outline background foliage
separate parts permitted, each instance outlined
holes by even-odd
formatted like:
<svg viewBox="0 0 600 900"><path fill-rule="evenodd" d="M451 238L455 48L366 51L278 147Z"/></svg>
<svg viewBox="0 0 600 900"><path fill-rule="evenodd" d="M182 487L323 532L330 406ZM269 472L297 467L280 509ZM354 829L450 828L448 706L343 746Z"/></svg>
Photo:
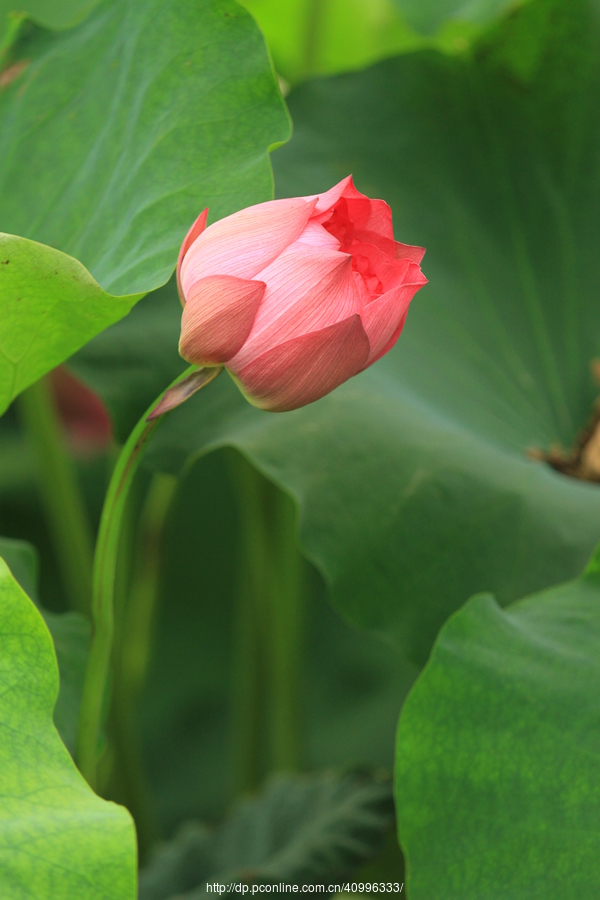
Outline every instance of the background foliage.
<svg viewBox="0 0 600 900"><path fill-rule="evenodd" d="M128 693L114 688L114 712L105 725L103 795L130 807L136 819L143 862L159 838L172 839L145 871L140 896L193 895L206 877L236 879L242 862L236 849L259 824L308 835L321 848L342 846L368 817L370 850L345 861L348 876L373 853L372 880L404 880L399 850L381 851L389 821L389 790L372 769L392 768L395 724L401 710L396 755L396 802L410 898L492 898L500 888L514 897L596 896L598 717L592 687L598 645L597 560L580 576L600 536L598 484L565 477L540 459L553 447L570 448L589 419L599 390L593 362L600 357L600 308L598 304L600 20L593 0L529 0L523 3L390 0L287 0L248 0L249 13L233 0L76 3L37 3L0 3L0 209L2 230L0 264L0 394L4 405L67 357L70 369L103 399L121 443L155 395L184 367L177 353L180 306L171 276L181 238L205 205L212 221L273 194L283 197L319 192L352 171L358 189L391 202L397 238L428 247L423 267L431 284L416 297L399 345L377 365L312 406L279 417L250 408L225 376L169 416L153 440L131 509L121 560L119 628L125 629L129 599L148 589L145 568L159 577L149 642L141 648L139 685ZM40 596L58 657L61 685L53 720L72 751L88 635L86 619L68 610L67 582L40 497L36 458L18 399L0 422L0 534L0 553L25 591L37 601L35 557L20 537L40 552ZM7 597L34 636L39 657L39 726L57 764L47 775L68 816L96 810L102 823L74 870L93 872L100 853L119 875L107 883L115 897L135 897L132 833L126 813L87 793L49 721L57 679L48 636L34 607L6 572ZM86 456L71 448L90 521L95 526L112 461L110 450ZM10 864L7 876L38 897L72 896L72 871L41 883ZM40 761L4 743L9 765L0 779L37 779ZM225 816L240 794L260 788L269 772L288 769L314 774L270 783L265 793ZM5 665L22 671L26 644L16 642ZM341 871L335 852L317 878L326 881ZM260 868L273 850L268 840L251 862ZM118 643L116 672L135 644ZM292 838L287 861L308 858ZM300 878L293 865L276 870L283 880ZM136 728L124 739L119 709ZM296 790L300 799L292 812L281 805ZM359 763L369 770L359 777L342 771ZM94 897L96 888L77 886L78 896ZM45 872L39 850L32 872Z"/></svg>

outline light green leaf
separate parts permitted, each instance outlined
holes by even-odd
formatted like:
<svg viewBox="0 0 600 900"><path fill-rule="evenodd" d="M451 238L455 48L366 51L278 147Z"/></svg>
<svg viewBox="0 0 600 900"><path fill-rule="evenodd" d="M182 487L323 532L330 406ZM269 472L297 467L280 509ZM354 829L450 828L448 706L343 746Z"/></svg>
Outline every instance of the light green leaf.
<svg viewBox="0 0 600 900"><path fill-rule="evenodd" d="M0 779L0 896L16 900L107 900L134 900L136 887L136 855L133 823L125 810L95 796L77 771L52 723L52 711L58 692L58 672L51 639L40 615L13 578L4 562L0 561Z"/></svg>
<svg viewBox="0 0 600 900"><path fill-rule="evenodd" d="M71 355L94 336L126 315L140 296L114 297L104 292L79 262L52 248L12 235L0 234L0 413L4 412L15 396Z"/></svg>
<svg viewBox="0 0 600 900"><path fill-rule="evenodd" d="M74 755L78 718L90 640L90 621L80 613L70 612L57 614L43 609L38 605L38 558L34 547L23 541L0 538L0 556L8 566L13 576L20 586L38 606L52 637L60 674L60 688L54 711L54 722L61 737L70 752Z"/></svg>
<svg viewBox="0 0 600 900"><path fill-rule="evenodd" d="M316 74L326 74L359 68L391 55L416 49L423 45L424 39L403 21L394 0L299 0L286 0L286 13L282 16L280 0L243 0L245 4L255 17L263 30L272 53L277 71L292 84Z"/></svg>
<svg viewBox="0 0 600 900"><path fill-rule="evenodd" d="M517 900L533 900L542 896L591 899L600 893L600 790L598 752L600 732L600 551L583 577L524 600L502 611L490 596L475 597L446 624L437 641L430 660L404 706L398 731L396 789L399 830L408 863L408 894L412 900L476 900L502 896Z"/></svg>
<svg viewBox="0 0 600 900"><path fill-rule="evenodd" d="M424 662L442 622L471 595L489 588L502 604L573 576L581 569L600 536L599 486L568 478L529 457L530 448L547 449L559 441L567 448L589 417L598 389L590 373L590 362L600 355L599 255L600 227L600 127L593 98L600 100L600 33L586 3L562 0L553 7L553 25L527 89L507 75L504 60L506 29L472 61L426 52L391 60L360 74L313 82L289 96L296 127L293 141L274 155L280 195L293 196L323 190L353 170L358 188L392 203L397 238L429 248L422 266L431 283L415 297L399 344L387 357L316 404L281 416L251 409L225 376L170 415L149 446L148 463L175 473L196 457L222 445L234 445L299 501L301 546L327 579L335 606L356 625L384 630L395 637L414 659ZM104 393L124 431L133 426L134 397L138 416L156 395L155 357L165 372L180 365L173 349L159 352L161 318L166 341L176 334L179 308L171 288L152 301L152 332L145 335L146 309L141 304L130 319L90 345L76 362L78 372ZM509 26L513 41L534 31L540 4L530 1ZM132 388L125 402L120 397L126 379Z"/></svg>
<svg viewBox="0 0 600 900"><path fill-rule="evenodd" d="M116 294L146 292L166 282L174 268L182 238L203 207L209 206L211 220L272 196L272 178L267 147L288 138L289 124L273 77L263 38L250 16L233 0L121 0L102 3L79 27L55 36L34 28L14 49L15 78L0 95L0 220L5 231L52 245L80 260L104 289Z"/></svg>
<svg viewBox="0 0 600 900"><path fill-rule="evenodd" d="M189 822L173 840L160 849L140 879L140 900L196 899L207 895L206 882L260 884L331 885L352 875L358 866L381 851L385 834L395 821L389 780L350 774L340 775L331 772L308 776L281 776L273 778L259 797L240 802L221 828L214 832L199 824Z"/></svg>
<svg viewBox="0 0 600 900"><path fill-rule="evenodd" d="M359 69L387 57L428 48L453 54L466 52L485 29L528 0L407 0L286 0L285 16L281 14L281 0L244 0L244 4L254 15L265 34L278 72L293 85L312 76L331 74ZM517 54L528 53L528 47L520 47Z"/></svg>

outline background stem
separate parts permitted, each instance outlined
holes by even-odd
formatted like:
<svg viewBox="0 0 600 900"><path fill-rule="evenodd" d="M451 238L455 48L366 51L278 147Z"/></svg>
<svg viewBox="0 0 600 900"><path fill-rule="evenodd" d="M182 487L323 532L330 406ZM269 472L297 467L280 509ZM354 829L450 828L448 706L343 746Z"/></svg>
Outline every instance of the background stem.
<svg viewBox="0 0 600 900"><path fill-rule="evenodd" d="M115 754L114 786L110 796L130 809L136 823L140 861L144 859L158 835L157 821L148 796L138 732L137 712L140 695L144 684L150 658L156 608L159 592L163 537L166 520L177 484L177 478L159 473L154 475L150 484L138 523L138 536L133 559L133 568L127 601L119 624L114 656L114 684L110 736Z"/></svg>
<svg viewBox="0 0 600 900"><path fill-rule="evenodd" d="M303 638L303 579L304 563L297 546L296 533L296 508L292 498L270 485L272 510L271 543L273 559L271 574L270 609L270 657L271 673L269 689L270 709L271 757L274 770L296 770L301 764L301 685Z"/></svg>
<svg viewBox="0 0 600 900"><path fill-rule="evenodd" d="M256 787L265 771L297 769L302 761L300 691L303 639L303 562L296 543L296 512L293 500L257 472L239 453L231 456L231 473L239 500L241 532L241 567L236 626L237 630L232 699L234 769L236 792L243 793Z"/></svg>
<svg viewBox="0 0 600 900"><path fill-rule="evenodd" d="M65 589L71 606L78 611L89 614L92 584L93 541L91 528L80 485L76 466L67 449L63 428L57 412L49 380L45 377L33 385L20 395L17 401L20 418L34 450L38 476L38 484L44 509Z"/></svg>
<svg viewBox="0 0 600 900"><path fill-rule="evenodd" d="M262 700L264 683L266 678L264 653L265 621L266 610L265 599L268 577L268 526L265 514L262 478L240 454L234 453L229 456L231 475L239 505L240 521L240 566L234 641L234 662L232 670L232 724L234 788L236 794L243 794L256 788L260 781L262 736L264 731Z"/></svg>
<svg viewBox="0 0 600 900"><path fill-rule="evenodd" d="M320 45L321 31L327 0L309 0L306 9L305 29L304 40L304 72L305 76L310 76L315 74L314 70L317 62Z"/></svg>

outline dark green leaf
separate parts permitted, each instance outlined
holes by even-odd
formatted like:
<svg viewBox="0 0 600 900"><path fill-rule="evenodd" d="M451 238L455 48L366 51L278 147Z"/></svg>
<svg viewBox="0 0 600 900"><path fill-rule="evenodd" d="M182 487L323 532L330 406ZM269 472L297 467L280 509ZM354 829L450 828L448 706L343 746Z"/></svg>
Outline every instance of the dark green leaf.
<svg viewBox="0 0 600 900"><path fill-rule="evenodd" d="M3 230L58 247L81 261L105 289L117 294L149 291L165 282L173 270L182 238L200 211L209 205L212 220L271 196L272 178L267 150L269 145L286 140L289 128L260 32L249 15L233 0L121 0L103 3L78 27L54 37L36 28L15 48L14 79L0 95L0 214Z"/></svg>
<svg viewBox="0 0 600 900"><path fill-rule="evenodd" d="M558 895L566 900L599 895L600 805L598 749L600 735L600 551L582 578L526 599L502 611L490 596L474 597L442 630L427 666L405 704L398 731L396 793L400 834L407 858L410 900L482 900L499 896L522 900Z"/></svg>
<svg viewBox="0 0 600 900"><path fill-rule="evenodd" d="M311 83L289 97L295 121L294 139L274 156L280 194L295 195L323 190L352 170L359 188L392 203L397 238L428 247L423 267L431 283L414 299L405 330L392 354L315 405L284 415L263 414L247 406L224 377L170 416L149 448L148 462L176 472L192 454L231 443L299 500L301 545L330 583L335 605L354 623L392 632L415 659L424 660L441 623L472 593L492 588L502 604L574 575L583 565L599 536L599 486L564 477L528 455L531 448L547 449L559 441L567 448L588 419L598 387L590 374L590 361L600 355L599 255L600 225L600 125L593 98L600 100L600 37L597 23L585 2L559 2L553 7L553 25L526 89L506 70L504 30L471 61L422 52L386 62L362 74ZM510 26L511 40L527 37L535 27L540 4L531 1Z"/></svg>
<svg viewBox="0 0 600 900"><path fill-rule="evenodd" d="M75 751L78 721L90 643L90 623L84 616L77 612L56 613L40 610L52 636L60 674L60 688L54 711L54 723L64 743L73 756Z"/></svg>
<svg viewBox="0 0 600 900"><path fill-rule="evenodd" d="M205 895L207 882L243 882L248 883L331 884L350 876L357 867L382 849L385 832L394 824L390 782L354 775L339 776L329 773L315 776L280 776L273 779L259 797L242 802L218 831L213 833L198 825L187 825L172 842L161 849L140 880L140 900L165 900L176 894L191 899Z"/></svg>
<svg viewBox="0 0 600 900"><path fill-rule="evenodd" d="M169 515L162 570L159 618L156 625L151 667L140 712L147 773L164 834L169 834L185 819L214 819L230 806L239 782L240 748L232 714L235 674L240 664L236 632L240 618L240 584L249 577L242 553L237 492L230 476L231 454L220 452L200 461L181 481ZM399 699L404 697L415 678L415 669L403 663L394 647L373 635L361 634L346 625L328 604L325 585L309 567L303 601L303 629L300 670L301 698L297 724L301 767L309 770L349 764L391 768ZM260 773L265 773L269 764L269 742L264 739Z"/></svg>
<svg viewBox="0 0 600 900"><path fill-rule="evenodd" d="M38 558L34 547L25 541L9 539L0 537L0 556L9 568L14 578L29 597L37 603L38 572L39 568Z"/></svg>
<svg viewBox="0 0 600 900"><path fill-rule="evenodd" d="M4 427L1 437L0 446L1 459L0 466L0 496L13 495L21 489L31 485L34 480L34 466L32 449L23 438L14 428ZM7 425L6 419L2 425Z"/></svg>
<svg viewBox="0 0 600 900"><path fill-rule="evenodd" d="M528 0L470 0L466 3L462 0L394 0L407 20L415 29L426 34L434 33L449 21L471 22L477 25L486 25L514 10Z"/></svg>
<svg viewBox="0 0 600 900"><path fill-rule="evenodd" d="M52 723L52 711L58 692L58 672L50 636L38 611L13 578L4 562L0 560L0 787L2 799L0 814L0 896L16 900L72 900L76 897L92 900L131 900L135 897L136 871L135 835L132 821L126 811L95 796L76 769Z"/></svg>

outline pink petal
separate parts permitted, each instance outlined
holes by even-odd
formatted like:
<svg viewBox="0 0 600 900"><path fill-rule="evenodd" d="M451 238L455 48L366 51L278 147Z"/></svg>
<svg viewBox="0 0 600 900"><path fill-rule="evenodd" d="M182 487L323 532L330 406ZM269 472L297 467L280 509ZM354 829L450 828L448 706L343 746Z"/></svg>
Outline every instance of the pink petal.
<svg viewBox="0 0 600 900"><path fill-rule="evenodd" d="M177 285L179 295L182 305L186 305L181 284L180 275L181 266L184 258L190 246L201 233L205 230L208 213L208 207L201 212L201 213L189 230L181 246L178 258L176 271Z"/></svg>
<svg viewBox="0 0 600 900"><path fill-rule="evenodd" d="M238 355L231 361L230 368L237 370L245 366L253 359L272 347L311 331L316 331L360 312L363 304L352 273L350 256L336 251L319 249L296 242L269 266L261 271L258 277L268 285L265 296L255 319L250 336Z"/></svg>
<svg viewBox="0 0 600 900"><path fill-rule="evenodd" d="M340 244L339 240L331 234L320 224L311 220L306 225L296 242L311 246L329 249L339 250Z"/></svg>
<svg viewBox="0 0 600 900"><path fill-rule="evenodd" d="M404 284L392 289L374 300L364 308L361 314L361 318L370 343L370 353L365 367L370 366L390 350L397 340L401 333L410 303L415 294L427 281L415 264L416 272L411 273L412 277Z"/></svg>
<svg viewBox="0 0 600 900"><path fill-rule="evenodd" d="M343 219L347 219L352 239L376 244L382 250L392 256L394 252L394 244L391 209L385 201L368 197L356 189L351 174L325 193L317 197L317 204L311 218L311 222L326 223L331 214L337 209Z"/></svg>
<svg viewBox="0 0 600 900"><path fill-rule="evenodd" d="M353 259L353 268L362 275L365 280L367 287L371 289L371 294L381 294L403 283L412 264L408 259L395 259L389 256L373 244L352 242L350 249Z"/></svg>
<svg viewBox="0 0 600 900"><path fill-rule="evenodd" d="M425 248L405 244L395 241L395 246L394 255L396 259L408 259L416 264L420 264L426 252Z"/></svg>
<svg viewBox="0 0 600 900"><path fill-rule="evenodd" d="M394 258L394 244L391 211L389 207L384 201L370 199L359 194L357 197L341 197L329 212L320 216L318 220L328 232L338 238L342 251L348 251L354 242L371 243L392 258Z"/></svg>
<svg viewBox="0 0 600 900"><path fill-rule="evenodd" d="M195 282L188 296L182 317L182 325L179 349L183 358L200 366L224 363L238 352L248 337L266 288L264 282L240 279L229 275L213 275Z"/></svg>
<svg viewBox="0 0 600 900"><path fill-rule="evenodd" d="M210 275L225 274L247 279L253 278L299 236L307 222L316 202L308 202L302 198L271 201L246 208L211 225L195 240L184 257L181 268L181 283L186 296L195 281Z"/></svg>
<svg viewBox="0 0 600 900"><path fill-rule="evenodd" d="M394 242L392 222L392 213L388 204L384 200L365 198L361 197L357 198L345 198L349 215L354 227L353 236L356 241L375 243L381 250L393 256L394 252Z"/></svg>
<svg viewBox="0 0 600 900"><path fill-rule="evenodd" d="M370 357L365 366L365 368L369 367L376 362L392 349L398 340L403 330L407 317L409 309L409 306L407 306L399 321L395 330L387 342L379 352Z"/></svg>
<svg viewBox="0 0 600 900"><path fill-rule="evenodd" d="M295 338L270 350L258 357L237 373L237 379L242 390L252 404L270 411L285 411L298 408L314 401L327 394L363 368L369 355L369 342L358 314L321 330Z"/></svg>
<svg viewBox="0 0 600 900"><path fill-rule="evenodd" d="M349 175L337 184L322 194L307 196L303 198L308 201L317 200L312 217L318 221L332 210L335 205L342 196L364 196L357 191L353 184L352 175Z"/></svg>

